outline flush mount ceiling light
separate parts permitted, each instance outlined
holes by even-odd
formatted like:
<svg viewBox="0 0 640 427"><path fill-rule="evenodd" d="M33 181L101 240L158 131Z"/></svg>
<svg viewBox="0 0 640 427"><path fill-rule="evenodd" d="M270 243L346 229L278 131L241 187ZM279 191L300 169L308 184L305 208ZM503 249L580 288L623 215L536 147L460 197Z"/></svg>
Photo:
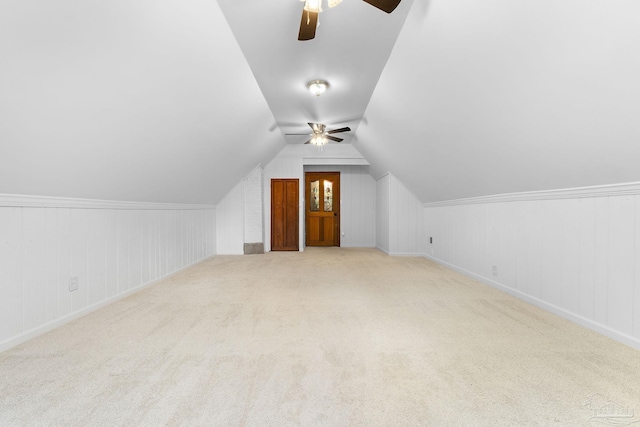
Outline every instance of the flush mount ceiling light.
<svg viewBox="0 0 640 427"><path fill-rule="evenodd" d="M321 94L325 92L329 85L327 81L321 80L312 80L307 83L307 87L312 94L316 96L320 96Z"/></svg>

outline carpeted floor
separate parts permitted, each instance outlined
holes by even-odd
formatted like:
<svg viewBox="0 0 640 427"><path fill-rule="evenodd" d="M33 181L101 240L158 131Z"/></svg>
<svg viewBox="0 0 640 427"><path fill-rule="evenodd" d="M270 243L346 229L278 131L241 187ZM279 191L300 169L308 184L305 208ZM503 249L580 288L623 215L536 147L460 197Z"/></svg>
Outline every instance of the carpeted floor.
<svg viewBox="0 0 640 427"><path fill-rule="evenodd" d="M309 248L303 253L272 253L248 256L219 256L196 265L134 295L0 355L0 425L85 426L150 426L173 425L231 426L551 426L591 426L622 421L640 421L640 357L639 352L421 258L390 257L374 249ZM623 410L635 411L639 416L622 417Z"/></svg>

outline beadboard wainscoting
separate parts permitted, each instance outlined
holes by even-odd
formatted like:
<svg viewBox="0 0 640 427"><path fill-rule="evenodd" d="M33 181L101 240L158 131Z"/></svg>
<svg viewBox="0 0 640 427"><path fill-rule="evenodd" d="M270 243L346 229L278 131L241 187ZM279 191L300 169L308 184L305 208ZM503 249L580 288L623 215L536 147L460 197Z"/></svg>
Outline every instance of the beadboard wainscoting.
<svg viewBox="0 0 640 427"><path fill-rule="evenodd" d="M134 292L159 279L215 254L215 207L207 205L183 205L119 202L0 195L0 351L4 350ZM70 292L70 278L77 278L78 289Z"/></svg>
<svg viewBox="0 0 640 427"><path fill-rule="evenodd" d="M640 184L618 185L504 195L428 204L424 204L425 242L432 236L433 244L428 244L425 256L631 346L640 349Z"/></svg>

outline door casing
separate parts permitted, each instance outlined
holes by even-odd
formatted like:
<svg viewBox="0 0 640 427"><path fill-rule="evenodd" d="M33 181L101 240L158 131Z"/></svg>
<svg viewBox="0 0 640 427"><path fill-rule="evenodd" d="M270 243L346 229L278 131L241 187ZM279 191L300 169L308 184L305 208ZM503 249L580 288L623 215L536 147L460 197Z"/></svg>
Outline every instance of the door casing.
<svg viewBox="0 0 640 427"><path fill-rule="evenodd" d="M340 246L340 172L305 172L305 242L306 246ZM325 196L323 183L326 179L333 183L332 210L329 212L325 212L324 201ZM311 212L311 182L316 181L317 179L320 183L319 188L320 192L319 197L319 202L320 210Z"/></svg>
<svg viewBox="0 0 640 427"><path fill-rule="evenodd" d="M271 179L271 251L299 251L299 179Z"/></svg>

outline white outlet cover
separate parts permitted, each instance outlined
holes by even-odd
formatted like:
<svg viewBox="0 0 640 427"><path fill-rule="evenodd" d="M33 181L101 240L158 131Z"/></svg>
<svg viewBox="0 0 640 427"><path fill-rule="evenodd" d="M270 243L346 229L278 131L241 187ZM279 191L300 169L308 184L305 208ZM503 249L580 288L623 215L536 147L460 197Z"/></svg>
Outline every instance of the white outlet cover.
<svg viewBox="0 0 640 427"><path fill-rule="evenodd" d="M79 284L78 277L76 276L72 276L69 280L69 291L71 292L76 290L79 288Z"/></svg>

